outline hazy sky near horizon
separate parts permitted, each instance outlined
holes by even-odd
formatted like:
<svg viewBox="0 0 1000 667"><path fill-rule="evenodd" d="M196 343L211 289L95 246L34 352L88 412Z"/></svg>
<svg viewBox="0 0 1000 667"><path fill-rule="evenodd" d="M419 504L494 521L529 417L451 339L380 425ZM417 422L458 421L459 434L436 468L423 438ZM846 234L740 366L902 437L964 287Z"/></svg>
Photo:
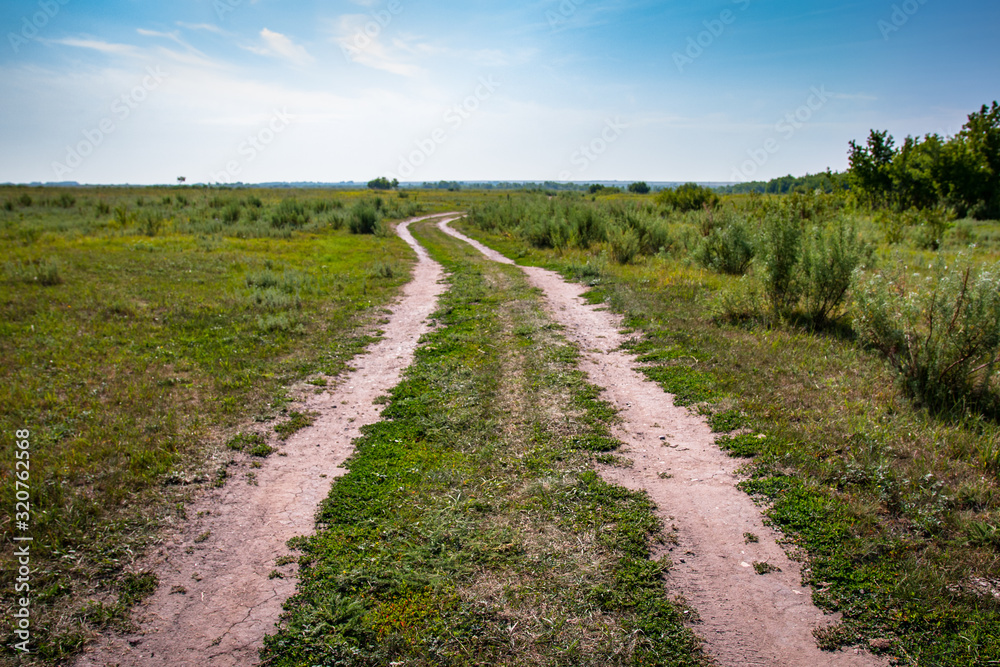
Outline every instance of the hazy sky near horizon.
<svg viewBox="0 0 1000 667"><path fill-rule="evenodd" d="M849 140L863 140L871 128L887 129L900 140L908 134L957 134L969 113L1000 97L1000 4L994 0L810 2L786 0L725 0L680 2L560 0L502 3L471 0L350 0L323 2L263 0L177 0L167 3L132 0L7 0L0 8L3 42L0 47L0 182L171 183L183 175L188 182L361 181L383 175L409 181L501 179L514 180L736 181L845 168Z"/></svg>

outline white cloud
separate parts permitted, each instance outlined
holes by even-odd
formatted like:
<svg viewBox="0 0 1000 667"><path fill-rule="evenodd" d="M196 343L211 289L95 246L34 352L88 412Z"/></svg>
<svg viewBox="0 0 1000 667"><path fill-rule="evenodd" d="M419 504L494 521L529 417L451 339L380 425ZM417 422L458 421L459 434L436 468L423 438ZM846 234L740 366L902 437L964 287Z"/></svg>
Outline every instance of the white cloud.
<svg viewBox="0 0 1000 667"><path fill-rule="evenodd" d="M425 70L409 61L413 55L430 53L434 49L426 44L418 43L415 38L406 39L398 38L391 40L391 46L386 44L383 38L386 27L372 20L371 16L363 14L342 15L334 28L331 40L340 47L346 58L352 62L371 68L406 77L412 77L422 74Z"/></svg>
<svg viewBox="0 0 1000 667"><path fill-rule="evenodd" d="M191 30L210 32L221 35L230 35L228 32L215 25L204 23L198 24L194 24L178 21L175 25Z"/></svg>
<svg viewBox="0 0 1000 667"><path fill-rule="evenodd" d="M178 32L172 32L168 33L138 28L137 33L145 37L149 37L165 39L172 41L190 52L201 56L205 55L186 42L181 38Z"/></svg>
<svg viewBox="0 0 1000 667"><path fill-rule="evenodd" d="M136 55L138 51L135 47L131 45L111 43L101 40L89 38L66 38L57 40L43 40L47 43L63 45L72 47L90 49L111 55Z"/></svg>
<svg viewBox="0 0 1000 667"><path fill-rule="evenodd" d="M161 57L165 57L177 62L198 67L211 67L215 68L228 67L225 63L214 61L201 51L184 41L177 32L161 32L139 28L137 31L141 36L169 40L183 47L184 51L179 51L161 46L147 52L151 56L155 53Z"/></svg>
<svg viewBox="0 0 1000 667"><path fill-rule="evenodd" d="M264 42L265 47L245 47L250 51L263 55L282 58L298 66L306 66L316 61L303 46L296 44L288 37L280 33L265 28L259 33Z"/></svg>

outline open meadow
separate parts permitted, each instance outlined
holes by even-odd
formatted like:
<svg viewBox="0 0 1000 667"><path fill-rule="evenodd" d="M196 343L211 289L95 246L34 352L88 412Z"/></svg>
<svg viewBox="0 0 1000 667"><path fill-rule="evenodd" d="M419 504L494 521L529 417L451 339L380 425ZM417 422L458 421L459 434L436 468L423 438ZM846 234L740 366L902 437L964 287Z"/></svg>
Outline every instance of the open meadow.
<svg viewBox="0 0 1000 667"><path fill-rule="evenodd" d="M33 654L18 653L12 625L5 626L1 663L15 665L70 664L101 636L141 636L138 611L161 582L146 557L198 516L189 511L206 493L230 485L252 485L321 415L302 408L303 395L334 391L357 355L377 340L419 257L395 232L401 219L461 211L453 227L526 267L545 267L586 288L585 299L623 317L624 350L641 373L711 429L718 447L731 458L741 492L756 502L818 609L839 615L809 636L833 663L857 648L881 664L970 666L1000 663L1000 271L1000 227L996 221L954 220L936 213L876 213L846 194L718 195L697 189L666 194L416 189L384 192L208 188L3 188L0 195L0 433L3 617L19 609L14 536L30 534ZM281 620L259 647L266 665L713 665L716 638L701 635L697 609L669 574L688 559L683 518L652 502L652 493L606 481L639 474L620 426L629 416L580 365L595 343L578 344L519 268L492 262L426 220L413 225L413 234L446 275L431 323L402 379L379 400L381 419L361 430L346 466L315 513L315 533L292 539L295 557L269 567L274 578L299 579ZM662 429L663 484L679 483L668 462L684 439ZM755 529L718 548L738 556L770 538ZM14 463L21 431L29 433L30 474L20 477ZM779 577L771 561L743 556L753 578ZM203 533L186 548L212 547L213 536Z"/></svg>

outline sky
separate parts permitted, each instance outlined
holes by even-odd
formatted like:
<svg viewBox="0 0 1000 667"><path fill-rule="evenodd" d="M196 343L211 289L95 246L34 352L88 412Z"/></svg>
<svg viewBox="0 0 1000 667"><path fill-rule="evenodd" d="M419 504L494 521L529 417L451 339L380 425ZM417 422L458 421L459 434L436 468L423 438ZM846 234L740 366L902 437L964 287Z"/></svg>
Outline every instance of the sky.
<svg viewBox="0 0 1000 667"><path fill-rule="evenodd" d="M673 181L734 182L846 169L849 141L865 139L871 129L887 129L895 136L959 133L968 114L1000 97L1000 4L994 0L868 0L853 2L786 0L707 0L652 2L641 0L541 0L526 2L467 0L171 0L5 0L0 7L0 183L61 182L104 184L248 183L280 181L361 182L380 176L411 182L446 180Z"/></svg>

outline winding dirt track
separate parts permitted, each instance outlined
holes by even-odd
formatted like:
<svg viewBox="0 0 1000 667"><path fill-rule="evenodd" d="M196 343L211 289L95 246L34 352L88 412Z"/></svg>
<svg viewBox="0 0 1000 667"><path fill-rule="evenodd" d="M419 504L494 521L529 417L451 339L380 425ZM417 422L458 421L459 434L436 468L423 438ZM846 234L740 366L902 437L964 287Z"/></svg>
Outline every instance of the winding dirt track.
<svg viewBox="0 0 1000 667"><path fill-rule="evenodd" d="M540 268L522 267L533 286L543 290L551 316L566 329L565 333L583 352L580 367L594 384L604 389L602 397L617 406L624 421L617 435L626 444L624 454L635 462L632 468L604 468L600 473L608 481L650 494L667 528L676 527L679 546L672 549L668 585L672 592L683 596L702 619L693 629L706 641L708 651L722 666L869 666L886 664L867 653L819 651L811 631L837 621L811 604L811 591L801 586L801 565L791 560L777 542L779 534L763 525L761 514L748 495L737 489L736 462L715 446L714 437L704 419L672 404L672 397L635 370L636 359L620 350L624 338L619 317L583 302L584 287L564 282L558 274ZM491 260L514 265L513 261L452 229L444 220L438 225L443 231L474 246ZM761 576L751 567L753 562L768 562L782 571ZM745 544L744 532L760 536L760 543Z"/></svg>
<svg viewBox="0 0 1000 667"><path fill-rule="evenodd" d="M332 480L347 471L340 467L353 450L352 441L360 435L360 427L378 421L381 408L372 402L400 382L401 372L410 365L419 338L430 329L427 322L443 289L443 270L412 237L407 226L425 217L401 223L397 232L417 252L418 262L400 300L393 306L383 339L352 361L354 369L331 390L308 398L303 408L320 414L313 426L295 434L280 448L285 456L272 456L256 474L257 486L235 477L222 488L207 493L186 510L190 519L143 564L160 578L158 590L136 611L141 630L134 635L105 637L75 662L80 667L114 665L142 667L167 666L229 667L256 664L263 637L274 629L284 602L295 590L294 566L277 567L277 559L290 553L284 543L292 537L313 533L315 509L328 493ZM282 571L282 577L269 578L274 570Z"/></svg>

